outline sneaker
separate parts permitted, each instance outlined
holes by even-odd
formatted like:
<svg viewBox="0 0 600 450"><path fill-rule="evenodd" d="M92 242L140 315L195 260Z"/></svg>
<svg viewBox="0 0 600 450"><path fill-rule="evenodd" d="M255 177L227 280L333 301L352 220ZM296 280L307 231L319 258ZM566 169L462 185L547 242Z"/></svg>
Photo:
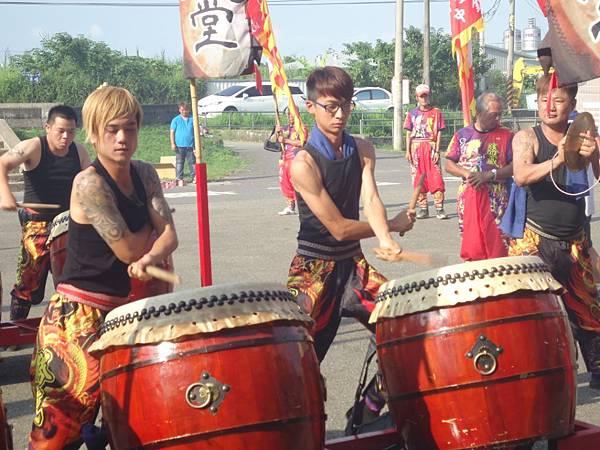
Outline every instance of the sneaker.
<svg viewBox="0 0 600 450"><path fill-rule="evenodd" d="M10 320L14 321L15 320L21 320L26 319L29 313L31 307L31 303L27 301L22 300L16 297L11 297L10 316Z"/></svg>
<svg viewBox="0 0 600 450"><path fill-rule="evenodd" d="M418 208L416 215L416 218L419 219L424 219L429 217L429 213L428 208Z"/></svg>
<svg viewBox="0 0 600 450"><path fill-rule="evenodd" d="M589 388L597 390L600 390L600 374L594 373L591 376L589 383Z"/></svg>
<svg viewBox="0 0 600 450"><path fill-rule="evenodd" d="M196 178L195 177L189 182L192 184L196 184Z"/></svg>
<svg viewBox="0 0 600 450"><path fill-rule="evenodd" d="M286 206L283 210L279 211L278 214L283 216L284 215L295 215L296 213L295 209L289 206Z"/></svg>
<svg viewBox="0 0 600 450"><path fill-rule="evenodd" d="M442 220L448 219L448 217L445 212L443 208L436 210L436 218Z"/></svg>
<svg viewBox="0 0 600 450"><path fill-rule="evenodd" d="M176 185L179 186L183 186L185 185L185 181L182 179L177 179L176 181Z"/></svg>

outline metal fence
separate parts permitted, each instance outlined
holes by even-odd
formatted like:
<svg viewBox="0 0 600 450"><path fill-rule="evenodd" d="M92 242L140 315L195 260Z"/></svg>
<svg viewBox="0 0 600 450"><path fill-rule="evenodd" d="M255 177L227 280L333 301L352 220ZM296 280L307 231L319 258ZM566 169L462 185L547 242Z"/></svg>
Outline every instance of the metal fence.
<svg viewBox="0 0 600 450"><path fill-rule="evenodd" d="M353 134L359 134L372 140L375 145L391 145L393 137L393 114L389 112L374 112L354 111L348 120L347 130ZM225 112L213 118L201 117L200 122L211 131L220 130L248 130L269 132L275 125L275 113ZM516 132L521 129L537 125L539 118L532 112L515 111L515 114L503 117L502 124ZM442 147L446 148L453 134L464 126L461 112L444 112L446 126L442 136ZM302 113L303 122L310 128L314 122L312 116L307 113ZM281 119L284 124L286 118L282 115Z"/></svg>

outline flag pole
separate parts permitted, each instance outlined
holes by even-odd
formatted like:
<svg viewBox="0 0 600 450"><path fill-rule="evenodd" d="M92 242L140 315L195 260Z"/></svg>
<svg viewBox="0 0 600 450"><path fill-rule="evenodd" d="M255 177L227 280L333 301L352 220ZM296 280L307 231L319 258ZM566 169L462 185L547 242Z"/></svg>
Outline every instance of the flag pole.
<svg viewBox="0 0 600 450"><path fill-rule="evenodd" d="M194 136L195 154L196 162L195 166L196 188L198 231L199 261L200 259L200 276L201 286L208 286L212 285L212 270L211 257L210 234L207 186L207 170L206 163L202 161L202 150L200 130L199 126L197 88L195 78L190 78L189 81L194 129Z"/></svg>

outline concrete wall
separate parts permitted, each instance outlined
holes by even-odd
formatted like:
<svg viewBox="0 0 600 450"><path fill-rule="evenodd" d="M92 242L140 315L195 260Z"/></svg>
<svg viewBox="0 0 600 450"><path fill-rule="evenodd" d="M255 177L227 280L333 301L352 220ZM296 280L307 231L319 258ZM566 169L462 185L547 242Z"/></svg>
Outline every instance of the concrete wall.
<svg viewBox="0 0 600 450"><path fill-rule="evenodd" d="M5 103L0 103L0 119L4 119L12 128L41 128L46 120L49 110L58 103L15 104ZM169 124L172 118L178 114L178 104L166 104L164 105L142 105L144 113L144 124ZM81 125L81 107L74 107L78 117L79 125Z"/></svg>

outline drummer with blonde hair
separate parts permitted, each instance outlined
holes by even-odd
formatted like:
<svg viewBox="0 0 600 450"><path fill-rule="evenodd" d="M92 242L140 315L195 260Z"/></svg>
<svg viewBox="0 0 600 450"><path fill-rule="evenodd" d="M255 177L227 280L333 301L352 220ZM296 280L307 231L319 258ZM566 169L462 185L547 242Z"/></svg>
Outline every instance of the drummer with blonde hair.
<svg viewBox="0 0 600 450"><path fill-rule="evenodd" d="M131 160L138 144L138 135L142 120L142 111L138 102L128 90L107 85L91 93L85 101L82 112L85 131L97 154L96 161L75 177L71 198L66 262L56 290L41 321L31 364L32 387L35 399L35 415L29 441L29 449L52 449L77 448L82 444L81 429L84 424L93 423L99 407L99 361L87 352L98 337L98 331L108 311L125 303L131 287L130 277L146 280L150 278L145 269L149 265L158 264L176 249L178 242L171 213L163 194L157 173L150 164ZM159 237L148 247L152 232Z"/></svg>

